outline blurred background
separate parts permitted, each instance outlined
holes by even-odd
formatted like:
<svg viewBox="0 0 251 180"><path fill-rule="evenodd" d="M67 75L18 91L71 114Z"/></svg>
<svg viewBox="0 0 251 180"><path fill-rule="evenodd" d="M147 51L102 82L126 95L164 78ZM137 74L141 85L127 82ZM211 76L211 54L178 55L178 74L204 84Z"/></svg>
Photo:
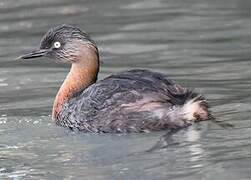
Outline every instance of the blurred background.
<svg viewBox="0 0 251 180"><path fill-rule="evenodd" d="M201 179L209 180L214 179L224 180L251 179L250 167L251 163L251 85L250 81L251 73L251 1L243 0L112 0L100 1L86 0L0 0L0 179L92 179L123 179L127 180L132 179L188 180ZM209 99L213 113L218 120L233 124L233 128L224 129L210 122L203 122L183 131L178 132L174 137L175 144L164 148L158 148L150 152L146 151L155 145L165 132L142 134L114 135L103 134L99 135L70 132L53 124L50 117L51 109L54 97L69 69L69 65L57 64L45 58L28 61L14 60L20 55L39 46L40 39L49 28L65 23L74 25L89 33L98 45L102 62L99 76L99 80L112 73L132 68L145 68L165 73L182 85L189 87L203 94Z"/></svg>

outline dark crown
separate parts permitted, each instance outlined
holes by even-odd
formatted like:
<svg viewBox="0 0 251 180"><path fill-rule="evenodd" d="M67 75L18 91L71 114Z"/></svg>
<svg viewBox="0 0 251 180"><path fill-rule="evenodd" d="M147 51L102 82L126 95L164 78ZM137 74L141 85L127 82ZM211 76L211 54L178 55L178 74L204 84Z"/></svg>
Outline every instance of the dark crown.
<svg viewBox="0 0 251 180"><path fill-rule="evenodd" d="M66 43L74 39L78 39L91 44L95 46L96 48L96 43L91 39L89 35L85 32L76 27L74 27L70 25L63 24L63 25L58 26L50 29L44 36L41 41L40 48L42 49L46 49L51 47L53 42L58 41L59 41L62 43Z"/></svg>

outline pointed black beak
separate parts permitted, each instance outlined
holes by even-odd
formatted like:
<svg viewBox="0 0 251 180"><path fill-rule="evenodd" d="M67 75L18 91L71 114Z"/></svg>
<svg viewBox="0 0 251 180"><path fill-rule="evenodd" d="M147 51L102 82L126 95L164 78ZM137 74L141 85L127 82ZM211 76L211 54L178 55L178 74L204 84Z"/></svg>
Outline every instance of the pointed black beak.
<svg viewBox="0 0 251 180"><path fill-rule="evenodd" d="M46 55L49 51L49 48L48 50L46 49L39 49L35 50L27 54L19 56L17 59L29 59L41 57Z"/></svg>

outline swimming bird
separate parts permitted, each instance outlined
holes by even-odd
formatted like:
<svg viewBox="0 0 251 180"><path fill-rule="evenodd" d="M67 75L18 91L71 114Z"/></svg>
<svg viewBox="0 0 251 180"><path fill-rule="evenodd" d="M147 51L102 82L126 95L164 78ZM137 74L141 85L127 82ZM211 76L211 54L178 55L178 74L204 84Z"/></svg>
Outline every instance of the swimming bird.
<svg viewBox="0 0 251 180"><path fill-rule="evenodd" d="M209 108L206 101L202 95L183 87L170 79L164 74L144 69L134 69L113 74L101 80L97 81L100 63L99 58L99 53L96 44L87 33L76 27L69 25L60 25L49 30L42 39L38 49L27 54L20 56L20 58L25 59L37 58L43 56L54 59L61 62L71 62L71 69L56 95L52 111L52 119L57 124L75 130L98 133L102 132L107 133L112 133L145 132L161 130L180 129L189 126L198 121L208 120L210 116Z"/></svg>

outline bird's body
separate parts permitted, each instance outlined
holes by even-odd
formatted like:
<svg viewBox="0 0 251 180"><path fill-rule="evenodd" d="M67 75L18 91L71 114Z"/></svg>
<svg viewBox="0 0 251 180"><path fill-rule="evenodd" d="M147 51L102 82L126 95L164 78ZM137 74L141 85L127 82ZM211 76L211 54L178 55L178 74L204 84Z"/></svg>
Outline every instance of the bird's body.
<svg viewBox="0 0 251 180"><path fill-rule="evenodd" d="M89 86L89 87L73 96L68 102L64 103L63 107L59 113L58 122L60 125L86 131L97 132L137 132L159 130L169 128L175 128L184 127L190 123L184 121L183 116L182 107L185 103L194 98L198 95L180 86L162 74L146 70L131 70L112 75Z"/></svg>
<svg viewBox="0 0 251 180"><path fill-rule="evenodd" d="M210 115L205 102L201 95L180 86L163 74L146 70L136 69L117 73L97 82L96 81L99 68L99 58L97 48L87 35L77 28L65 25L53 29L49 31L42 41L40 51L21 57L25 59L40 56L40 52L44 53L46 50L46 55L54 57L72 62L72 66L71 70L56 96L53 109L53 119L59 125L87 132L140 132L161 130L168 129L177 129L187 127L196 121L207 120ZM61 37L59 32L68 34L69 41L59 41ZM55 43L60 43L58 49Z"/></svg>

